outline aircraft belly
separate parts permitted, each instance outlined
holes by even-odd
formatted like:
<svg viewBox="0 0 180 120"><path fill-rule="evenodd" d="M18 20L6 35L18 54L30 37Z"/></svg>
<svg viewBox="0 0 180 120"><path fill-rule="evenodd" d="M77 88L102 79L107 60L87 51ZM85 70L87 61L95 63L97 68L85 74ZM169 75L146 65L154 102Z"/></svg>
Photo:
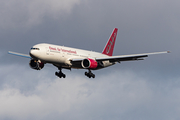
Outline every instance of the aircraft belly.
<svg viewBox="0 0 180 120"><path fill-rule="evenodd" d="M74 64L70 67L77 69L83 69L82 65L80 64Z"/></svg>
<svg viewBox="0 0 180 120"><path fill-rule="evenodd" d="M66 58L58 54L48 54L50 55L46 55L39 58L40 60L45 61L48 63L53 63L64 64L66 60Z"/></svg>
<svg viewBox="0 0 180 120"><path fill-rule="evenodd" d="M108 61L110 60L106 61L103 61L103 63L104 67L108 67L114 65L116 63L112 63Z"/></svg>

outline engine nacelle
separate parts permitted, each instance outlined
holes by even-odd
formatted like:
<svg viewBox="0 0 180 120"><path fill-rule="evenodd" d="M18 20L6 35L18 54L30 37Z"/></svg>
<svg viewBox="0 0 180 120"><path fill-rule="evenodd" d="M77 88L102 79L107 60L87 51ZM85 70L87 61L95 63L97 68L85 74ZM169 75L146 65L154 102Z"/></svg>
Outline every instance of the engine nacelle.
<svg viewBox="0 0 180 120"><path fill-rule="evenodd" d="M31 68L36 70L40 70L44 67L44 63L39 60L35 60L34 59L30 60L29 64Z"/></svg>
<svg viewBox="0 0 180 120"><path fill-rule="evenodd" d="M97 61L89 58L85 59L81 62L82 67L85 68L93 69L97 68L98 64Z"/></svg>

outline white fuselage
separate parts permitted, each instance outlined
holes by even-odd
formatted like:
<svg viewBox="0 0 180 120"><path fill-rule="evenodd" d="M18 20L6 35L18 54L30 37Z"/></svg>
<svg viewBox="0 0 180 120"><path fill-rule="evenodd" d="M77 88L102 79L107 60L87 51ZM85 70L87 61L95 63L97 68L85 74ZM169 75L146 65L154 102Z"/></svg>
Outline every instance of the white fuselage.
<svg viewBox="0 0 180 120"><path fill-rule="evenodd" d="M71 63L71 59L84 59L88 58L96 60L96 58L103 57L110 57L101 53L90 51L79 49L69 47L61 46L51 44L41 43L43 44L38 44L32 47L34 48L38 48L38 50L36 49L31 49L30 52L31 57L35 59L43 61L45 63L51 63L57 66L58 67L71 68L75 68L80 69L83 67L80 65L73 66ZM113 65L113 63L111 63L108 61L103 61L104 68L105 67L107 67Z"/></svg>

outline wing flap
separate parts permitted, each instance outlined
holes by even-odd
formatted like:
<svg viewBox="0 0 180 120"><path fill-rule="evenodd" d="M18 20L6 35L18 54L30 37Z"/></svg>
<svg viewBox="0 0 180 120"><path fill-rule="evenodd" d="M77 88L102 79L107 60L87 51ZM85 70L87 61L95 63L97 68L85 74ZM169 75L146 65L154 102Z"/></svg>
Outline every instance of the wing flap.
<svg viewBox="0 0 180 120"><path fill-rule="evenodd" d="M142 58L144 58L144 57L148 57L148 55L142 55L142 56L135 56L136 57L132 56L132 57L122 57L122 58L114 58L114 59L111 59L109 60L110 62L121 62L121 61L134 61L134 60L144 60L144 59L142 59ZM140 59L141 58L141 59Z"/></svg>

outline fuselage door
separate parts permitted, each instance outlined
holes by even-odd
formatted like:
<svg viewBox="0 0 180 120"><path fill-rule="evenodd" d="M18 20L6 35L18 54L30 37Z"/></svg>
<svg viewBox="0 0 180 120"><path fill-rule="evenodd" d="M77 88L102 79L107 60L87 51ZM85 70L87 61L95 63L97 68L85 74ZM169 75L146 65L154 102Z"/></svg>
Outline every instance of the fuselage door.
<svg viewBox="0 0 180 120"><path fill-rule="evenodd" d="M49 55L50 53L50 51L48 47L46 47L46 55Z"/></svg>

